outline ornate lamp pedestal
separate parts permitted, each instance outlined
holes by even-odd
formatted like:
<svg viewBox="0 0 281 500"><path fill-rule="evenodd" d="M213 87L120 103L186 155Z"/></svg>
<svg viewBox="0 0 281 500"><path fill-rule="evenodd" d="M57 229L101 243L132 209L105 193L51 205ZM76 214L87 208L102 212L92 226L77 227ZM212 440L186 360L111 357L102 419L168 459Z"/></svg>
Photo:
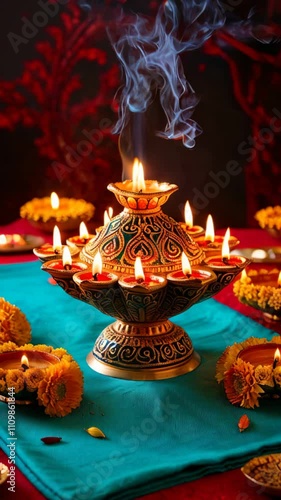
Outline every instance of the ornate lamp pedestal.
<svg viewBox="0 0 281 500"><path fill-rule="evenodd" d="M108 186L124 209L105 226L100 229L96 237L84 246L80 254L80 259L88 265L88 269L66 277L62 286L62 275L59 282L66 292L88 303L117 320L102 331L87 358L89 366L102 374L114 377L137 380L150 380L174 377L193 370L200 364L200 356L194 352L191 340L183 329L170 321L170 317L181 313L196 303L212 296L233 280L249 262L245 260L239 265L225 269L222 268L217 272L204 264L205 253L183 228L181 223L178 223L163 213L161 207L178 187L174 185L147 180L145 190L136 193L132 186L132 181L119 182ZM101 273L93 277L90 266L99 250L102 257L103 269ZM141 259L145 275L140 281L134 275L134 264L138 255ZM193 271L185 274L182 270L182 251L187 255ZM42 268L52 274L52 269L44 264Z"/></svg>

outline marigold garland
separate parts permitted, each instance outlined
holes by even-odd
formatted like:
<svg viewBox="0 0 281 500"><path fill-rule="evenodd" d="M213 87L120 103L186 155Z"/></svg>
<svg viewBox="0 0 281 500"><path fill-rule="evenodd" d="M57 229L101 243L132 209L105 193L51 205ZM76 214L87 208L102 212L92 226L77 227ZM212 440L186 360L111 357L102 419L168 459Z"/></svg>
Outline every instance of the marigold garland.
<svg viewBox="0 0 281 500"><path fill-rule="evenodd" d="M55 217L58 222L62 222L66 221L70 218L82 218L87 221L93 217L95 210L93 204L82 199L68 198L60 198L60 207L56 210ZM51 206L49 197L45 197L41 198L34 198L20 207L20 216L29 220L46 222L54 217L54 211ZM68 210L64 209L69 206Z"/></svg>
<svg viewBox="0 0 281 500"><path fill-rule="evenodd" d="M25 371L14 369L13 370L0 368L0 392L5 393L9 387L14 387L16 395L24 390L32 393L37 391L37 399L40 406L43 406L46 414L52 417L63 417L79 406L82 399L83 389L83 374L78 364L68 352L62 348L55 348L42 344L38 345L26 344L20 347L11 341L0 345L0 353L19 350L30 351L34 350L49 353L59 358L59 362L44 369L36 368L30 368Z"/></svg>
<svg viewBox="0 0 281 500"><path fill-rule="evenodd" d="M281 337L277 336L270 341L264 338L258 338L252 337L240 343L235 343L231 346L226 348L218 360L216 366L216 379L218 383L223 382L227 398L232 404L240 406L244 408L253 408L259 406L259 398L264 396L266 392L266 388L271 388L275 387L276 391L281 392L281 367L278 366L273 369L273 365L259 365L256 367L240 358L237 357L240 352L247 347L261 344L270 343L281 344Z"/></svg>
<svg viewBox="0 0 281 500"><path fill-rule="evenodd" d="M255 217L255 218L258 222L261 228L265 228L281 230L281 206L277 205L273 207L271 206L262 209L256 212Z"/></svg>
<svg viewBox="0 0 281 500"><path fill-rule="evenodd" d="M252 281L251 277L254 278L263 275L269 276L275 274L278 276L279 271L276 269L269 271L265 269L260 269L259 271L255 270L250 270L246 278L238 280L234 283L233 288L234 295L238 298L240 302L244 303L253 307L272 314L277 313L281 308L281 288L271 286L264 284L257 284Z"/></svg>
<svg viewBox="0 0 281 500"><path fill-rule="evenodd" d="M30 341L31 337L31 327L25 315L19 308L5 300L3 297L0 297L0 344L11 341L15 343L20 346Z"/></svg>

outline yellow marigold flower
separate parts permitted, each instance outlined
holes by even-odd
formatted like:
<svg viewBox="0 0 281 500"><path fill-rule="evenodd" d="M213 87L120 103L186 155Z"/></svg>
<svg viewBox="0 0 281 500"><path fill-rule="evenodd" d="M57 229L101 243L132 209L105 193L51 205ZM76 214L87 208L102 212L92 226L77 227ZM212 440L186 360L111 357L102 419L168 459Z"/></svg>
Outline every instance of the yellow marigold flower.
<svg viewBox="0 0 281 500"><path fill-rule="evenodd" d="M0 353L11 351L13 351L17 349L19 347L13 342L5 342L5 343L0 345Z"/></svg>
<svg viewBox="0 0 281 500"><path fill-rule="evenodd" d="M29 343L22 346L21 347L22 350L35 350L49 353L52 351L52 347L44 344L38 344L34 345L30 343Z"/></svg>
<svg viewBox="0 0 281 500"><path fill-rule="evenodd" d="M265 385L270 387L274 387L273 373L272 369L272 365L258 365L255 369L255 373L254 371L256 382L260 385Z"/></svg>
<svg viewBox="0 0 281 500"><path fill-rule="evenodd" d="M1 379L5 378L6 372L7 371L2 368L0 368L0 379Z"/></svg>
<svg viewBox="0 0 281 500"><path fill-rule="evenodd" d="M16 306L11 304L2 297L0 299L0 339L1 343L10 341L14 342L19 346L29 341L31 337L31 327L26 317L22 311Z"/></svg>
<svg viewBox="0 0 281 500"><path fill-rule="evenodd" d="M24 372L19 369L13 369L11 370L7 370L6 379L7 388L14 387L15 391L15 393L17 393L23 390L25 385L24 382Z"/></svg>
<svg viewBox="0 0 281 500"><path fill-rule="evenodd" d="M281 366L277 366L274 370L273 375L275 381L281 388Z"/></svg>
<svg viewBox="0 0 281 500"><path fill-rule="evenodd" d="M224 383L225 390L227 397L232 404L247 408L253 408L260 405L258 399L260 394L264 392L262 388L257 384L254 375L254 367L250 363L246 362L239 358L237 360L228 371L225 376Z"/></svg>
<svg viewBox="0 0 281 500"><path fill-rule="evenodd" d="M38 368L30 368L24 372L24 378L27 390L31 392L37 391L39 383L44 377L44 372L42 369Z"/></svg>
<svg viewBox="0 0 281 500"><path fill-rule="evenodd" d="M270 206L262 209L256 212L255 217L255 218L259 223L260 227L264 228L268 228L273 229L271 228L281 229L281 206L277 205L275 206Z"/></svg>
<svg viewBox="0 0 281 500"><path fill-rule="evenodd" d="M82 399L83 385L83 376L79 366L75 361L69 362L62 360L61 362L53 365L46 369L43 380L39 383L38 390L38 398L39 404L45 406L45 413L53 417L55 416L62 417L70 413L74 409L78 407Z"/></svg>
<svg viewBox="0 0 281 500"><path fill-rule="evenodd" d="M56 211L56 215L55 217L58 222L68 221L69 217L74 218L82 218L82 220L90 220L93 216L96 208L90 203L82 199L66 198L60 198L60 207ZM54 217L54 212L51 206L49 197L44 197L42 198L34 198L23 205L20 209L20 216L29 220L46 222ZM64 208L69 206L70 208L68 211Z"/></svg>
<svg viewBox="0 0 281 500"><path fill-rule="evenodd" d="M61 348L55 348L57 349L53 349L52 354L58 357L58 358L70 361L74 359L72 357L65 349Z"/></svg>

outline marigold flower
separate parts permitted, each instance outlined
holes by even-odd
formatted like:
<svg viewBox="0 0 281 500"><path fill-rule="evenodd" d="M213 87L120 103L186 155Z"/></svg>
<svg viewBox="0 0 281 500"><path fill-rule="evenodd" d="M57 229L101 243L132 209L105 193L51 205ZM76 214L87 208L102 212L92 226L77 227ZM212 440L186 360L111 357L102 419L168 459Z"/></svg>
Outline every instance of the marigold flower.
<svg viewBox="0 0 281 500"><path fill-rule="evenodd" d="M31 327L26 317L22 311L16 306L11 304L2 297L0 299L0 343L3 343L11 341L16 343L19 346L29 341L31 337Z"/></svg>
<svg viewBox="0 0 281 500"><path fill-rule="evenodd" d="M263 338L259 339L254 337L251 337L240 343L235 343L231 346L227 347L224 352L218 360L216 366L216 380L220 383L224 378L225 373L229 370L232 365L236 360L239 352L249 346L260 344L267 343L267 339Z"/></svg>
<svg viewBox="0 0 281 500"><path fill-rule="evenodd" d="M268 228L273 229L271 228L281 229L281 206L277 205L273 207L271 206L262 209L256 212L255 217L255 218L259 223L260 227L264 228Z"/></svg>
<svg viewBox="0 0 281 500"><path fill-rule="evenodd" d="M53 417L55 416L62 417L70 413L74 409L78 407L82 399L83 383L83 376L78 364L74 360L70 363L63 360L58 363L51 366L45 370L44 377L39 384L38 389L38 400L39 404L45 406L45 413Z"/></svg>
<svg viewBox="0 0 281 500"><path fill-rule="evenodd" d="M13 387L15 391L15 393L17 393L23 390L25 386L24 374L22 370L18 369L10 369L12 370L7 370L6 379L6 383L8 388Z"/></svg>
<svg viewBox="0 0 281 500"><path fill-rule="evenodd" d="M59 222L67 221L69 217L74 218L81 218L84 220L90 220L93 216L96 208L90 203L82 199L66 198L60 198L60 207L56 211L55 219ZM45 197L41 198L34 198L20 207L20 216L29 220L46 222L54 217L54 212L51 206L49 197ZM71 215L65 210L65 206L71 207Z"/></svg>
<svg viewBox="0 0 281 500"><path fill-rule="evenodd" d="M265 385L270 387L274 387L273 373L272 369L272 365L258 365L255 369L255 373L254 371L256 382L260 385Z"/></svg>
<svg viewBox="0 0 281 500"><path fill-rule="evenodd" d="M37 391L39 383L44 377L44 372L42 369L38 368L30 368L24 372L24 378L27 390L31 392Z"/></svg>
<svg viewBox="0 0 281 500"><path fill-rule="evenodd" d="M257 384L254 375L254 367L250 363L246 362L239 358L237 360L225 375L224 384L226 394L230 402L235 405L239 405L245 408L253 408L260 405L258 399L260 394L264 392L262 388Z"/></svg>

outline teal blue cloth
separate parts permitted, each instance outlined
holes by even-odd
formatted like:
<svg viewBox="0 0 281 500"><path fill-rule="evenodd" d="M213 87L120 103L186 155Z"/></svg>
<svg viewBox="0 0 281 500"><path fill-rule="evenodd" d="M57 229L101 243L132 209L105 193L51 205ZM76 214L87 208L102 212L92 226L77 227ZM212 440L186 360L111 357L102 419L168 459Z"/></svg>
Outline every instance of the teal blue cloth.
<svg viewBox="0 0 281 500"><path fill-rule="evenodd" d="M174 379L149 382L128 381L110 378L96 373L89 368L85 359L99 333L112 320L90 306L68 296L62 289L47 282L47 275L40 270L40 262L0 266L1 295L22 309L32 325L32 342L65 347L79 363L85 377L84 397L80 408L63 418L50 418L38 407L16 407L16 464L29 479L47 498L71 500L130 499L211 473L239 467L251 457L266 452L281 451L280 400L263 401L259 409L246 411L231 405L226 398L223 389L215 380L215 363L226 346L252 336L271 338L273 332L211 299L174 318L175 322L185 328L191 336L196 350L201 354L202 362L196 371ZM3 403L0 407L1 428L0 437L3 448L7 453L7 406ZM93 438L83 430L92 426L99 427L107 436L106 441ZM247 432L239 433L237 422L245 412L252 420ZM61 436L63 441L51 447L43 444L40 438L45 436Z"/></svg>

